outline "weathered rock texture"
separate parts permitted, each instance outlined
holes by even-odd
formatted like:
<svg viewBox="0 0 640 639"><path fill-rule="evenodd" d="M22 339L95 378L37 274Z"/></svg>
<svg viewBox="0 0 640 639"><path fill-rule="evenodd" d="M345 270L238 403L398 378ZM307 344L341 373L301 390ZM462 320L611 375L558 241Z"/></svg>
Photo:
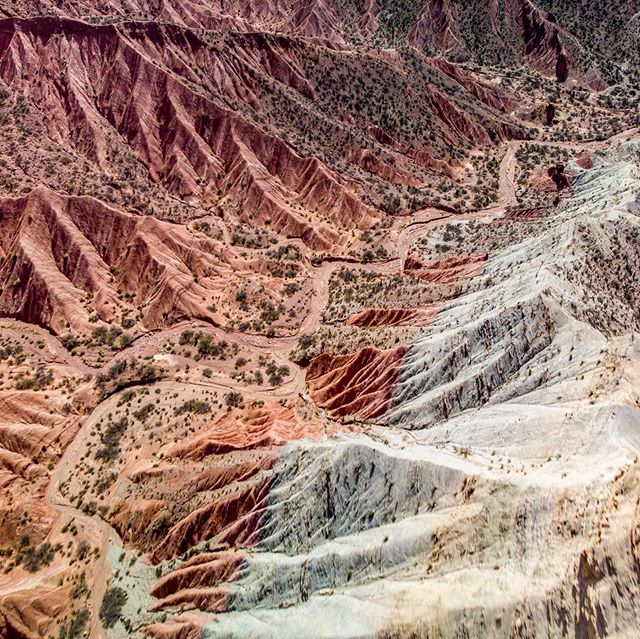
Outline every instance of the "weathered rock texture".
<svg viewBox="0 0 640 639"><path fill-rule="evenodd" d="M10 639L121 639L293 638L640 637L640 344L640 154L637 134L638 8L633 2L488 1L306 0L5 0L0 9L0 636Z"/></svg>

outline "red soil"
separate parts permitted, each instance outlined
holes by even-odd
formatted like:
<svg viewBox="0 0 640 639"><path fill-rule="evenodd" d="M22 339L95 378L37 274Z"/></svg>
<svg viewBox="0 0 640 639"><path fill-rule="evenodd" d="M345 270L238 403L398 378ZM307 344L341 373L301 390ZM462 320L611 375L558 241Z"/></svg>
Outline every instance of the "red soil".
<svg viewBox="0 0 640 639"><path fill-rule="evenodd" d="M325 353L313 359L307 369L306 380L312 400L334 416L353 416L365 419L378 417L387 411L392 397L393 389L399 375L399 365L406 352L405 347L383 351L368 347L357 352L341 356L335 356Z"/></svg>
<svg viewBox="0 0 640 639"><path fill-rule="evenodd" d="M425 308L404 309L402 308L372 308L361 311L352 315L346 320L346 324L361 327L388 326L403 326L407 325L416 326L426 326L439 310L438 304Z"/></svg>
<svg viewBox="0 0 640 639"><path fill-rule="evenodd" d="M430 264L425 264L419 259L411 255L407 257L404 267L405 272L432 282L445 283L450 283L462 278L471 278L476 276L481 273L488 258L488 253L481 253L481 254L459 257L452 257L439 260Z"/></svg>

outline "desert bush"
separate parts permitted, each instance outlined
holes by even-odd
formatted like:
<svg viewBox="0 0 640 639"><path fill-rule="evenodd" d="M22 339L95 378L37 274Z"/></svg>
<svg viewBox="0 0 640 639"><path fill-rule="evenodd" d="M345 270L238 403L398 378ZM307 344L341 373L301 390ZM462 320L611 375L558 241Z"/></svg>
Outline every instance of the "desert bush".
<svg viewBox="0 0 640 639"><path fill-rule="evenodd" d="M110 588L106 591L102 601L99 614L103 627L110 628L114 626L121 619L122 613L122 609L126 603L128 597L126 591L120 587L116 586Z"/></svg>

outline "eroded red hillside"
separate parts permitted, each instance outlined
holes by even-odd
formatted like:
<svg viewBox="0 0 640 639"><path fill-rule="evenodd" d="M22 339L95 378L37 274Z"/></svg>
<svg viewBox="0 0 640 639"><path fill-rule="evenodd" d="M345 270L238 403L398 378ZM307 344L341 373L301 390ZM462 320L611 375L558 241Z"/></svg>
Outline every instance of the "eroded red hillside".
<svg viewBox="0 0 640 639"><path fill-rule="evenodd" d="M607 40L597 28L588 44L575 36L576 25L530 1L254 0L6 0L0 11L0 635L18 639L131 636L176 639L245 634L392 636L455 628L466 637L487 631L556 635L555 614L567 629L603 634L587 623L589 602L607 613L607 624L637 618L628 596L613 616L607 593L637 590L634 573L587 556L618 523L607 519L628 487L634 368L635 297L634 157L638 95L622 81L633 67L620 52L636 42L621 28L615 62L599 54ZM598 463L565 464L565 446L596 457L602 450L620 465L611 483L593 475L587 490L574 489ZM614 183L618 209L597 220L583 202L612 202L600 193ZM447 609L431 598L443 588L454 595ZM624 458L612 443L624 432ZM490 584L491 601L473 599ZM623 249L625 266L610 265ZM525 528L535 519L535 544Z"/></svg>

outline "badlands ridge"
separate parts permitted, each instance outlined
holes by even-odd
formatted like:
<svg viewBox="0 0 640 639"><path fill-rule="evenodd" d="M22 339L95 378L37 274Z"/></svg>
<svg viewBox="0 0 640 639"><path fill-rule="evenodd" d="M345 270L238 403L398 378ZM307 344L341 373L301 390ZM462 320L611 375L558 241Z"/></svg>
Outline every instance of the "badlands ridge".
<svg viewBox="0 0 640 639"><path fill-rule="evenodd" d="M599 14L554 2L327 0L268 2L7 0L0 7L0 636L9 639L150 638L624 637L639 636L640 600L640 158L637 5L611 1Z"/></svg>

